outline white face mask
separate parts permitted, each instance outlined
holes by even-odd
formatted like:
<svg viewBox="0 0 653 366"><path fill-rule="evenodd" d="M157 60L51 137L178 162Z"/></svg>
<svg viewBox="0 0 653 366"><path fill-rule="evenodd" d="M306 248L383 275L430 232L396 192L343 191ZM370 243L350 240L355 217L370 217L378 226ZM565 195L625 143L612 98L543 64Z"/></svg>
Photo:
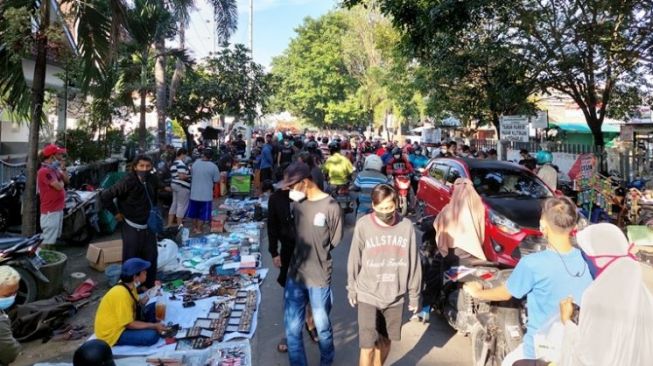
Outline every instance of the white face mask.
<svg viewBox="0 0 653 366"><path fill-rule="evenodd" d="M292 200L296 202L299 202L305 199L306 198L306 194L300 191L295 190L291 189L289 193L289 198Z"/></svg>

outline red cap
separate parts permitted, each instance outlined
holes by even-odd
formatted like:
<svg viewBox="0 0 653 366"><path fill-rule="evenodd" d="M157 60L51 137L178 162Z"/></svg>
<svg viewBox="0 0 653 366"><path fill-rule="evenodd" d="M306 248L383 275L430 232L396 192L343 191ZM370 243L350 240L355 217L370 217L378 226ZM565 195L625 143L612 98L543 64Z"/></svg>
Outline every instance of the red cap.
<svg viewBox="0 0 653 366"><path fill-rule="evenodd" d="M49 144L44 147L43 152L44 157L48 158L49 157L56 154L62 153L66 153L67 151L66 149L58 146L54 144Z"/></svg>

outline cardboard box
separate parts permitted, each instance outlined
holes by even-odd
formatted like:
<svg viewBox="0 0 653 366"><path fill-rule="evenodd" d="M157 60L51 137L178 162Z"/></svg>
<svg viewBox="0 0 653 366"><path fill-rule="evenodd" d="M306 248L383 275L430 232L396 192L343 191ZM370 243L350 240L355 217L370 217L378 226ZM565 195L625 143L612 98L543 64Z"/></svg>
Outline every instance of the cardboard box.
<svg viewBox="0 0 653 366"><path fill-rule="evenodd" d="M220 215L213 216L211 222L211 232L216 233L221 233L225 231L224 225L228 217L224 214L218 214Z"/></svg>
<svg viewBox="0 0 653 366"><path fill-rule="evenodd" d="M112 240L104 242L90 244L88 248L86 257L89 262L89 265L96 270L103 272L109 264L122 263L122 248L123 244L122 240Z"/></svg>

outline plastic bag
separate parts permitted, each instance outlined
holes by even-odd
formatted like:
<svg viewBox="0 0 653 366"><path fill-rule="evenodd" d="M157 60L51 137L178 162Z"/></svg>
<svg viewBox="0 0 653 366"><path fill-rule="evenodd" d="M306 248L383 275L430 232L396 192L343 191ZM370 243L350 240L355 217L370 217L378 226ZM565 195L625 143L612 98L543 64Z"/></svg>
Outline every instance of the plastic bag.
<svg viewBox="0 0 653 366"><path fill-rule="evenodd" d="M174 270L178 267L179 263L178 254L179 250L177 244L173 241L169 239L164 239L158 243L158 255L157 266L158 270L165 271L170 271Z"/></svg>
<svg viewBox="0 0 653 366"><path fill-rule="evenodd" d="M561 358L565 329L558 313L557 314L544 323L538 332L534 336L534 342L536 358L545 360L554 363L558 363Z"/></svg>

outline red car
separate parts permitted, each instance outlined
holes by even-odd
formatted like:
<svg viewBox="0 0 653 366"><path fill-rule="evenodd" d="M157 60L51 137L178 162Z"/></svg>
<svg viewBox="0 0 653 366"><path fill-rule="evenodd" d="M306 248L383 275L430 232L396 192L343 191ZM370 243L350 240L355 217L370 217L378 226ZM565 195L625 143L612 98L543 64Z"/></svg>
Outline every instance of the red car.
<svg viewBox="0 0 653 366"><path fill-rule="evenodd" d="M483 250L488 260L505 266L514 267L521 257L527 254L543 250L547 244L538 228L543 200L554 196L554 192L532 172L518 165L509 162L453 158L436 158L429 162L418 184L417 199L423 210L421 216L436 215L447 205L451 197L453 184L458 177L470 178L482 199L485 207L486 232Z"/></svg>

